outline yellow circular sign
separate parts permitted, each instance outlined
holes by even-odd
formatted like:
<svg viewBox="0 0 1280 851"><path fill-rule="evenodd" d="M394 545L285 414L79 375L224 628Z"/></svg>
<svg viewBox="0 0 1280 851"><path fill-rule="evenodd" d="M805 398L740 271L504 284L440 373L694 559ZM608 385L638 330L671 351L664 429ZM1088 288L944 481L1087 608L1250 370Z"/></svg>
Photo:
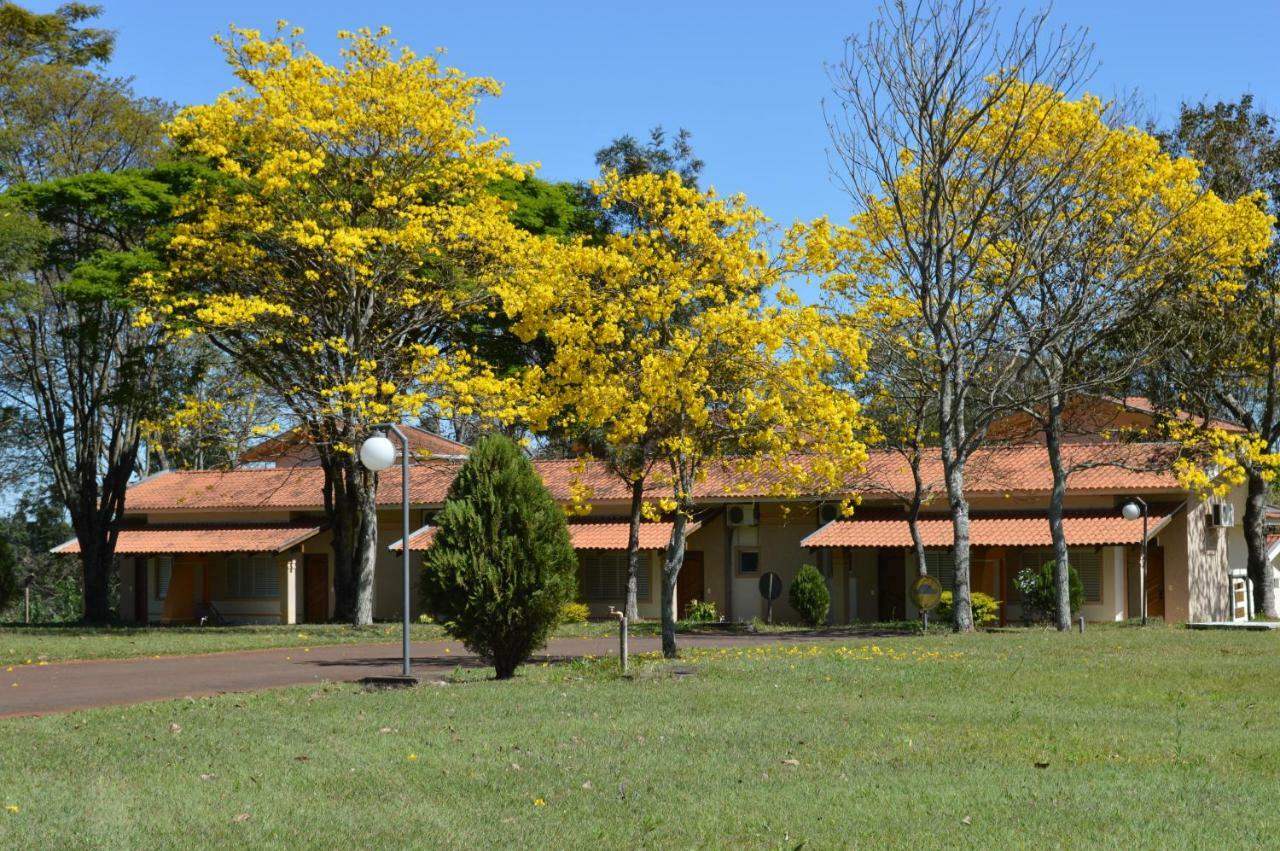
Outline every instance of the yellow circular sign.
<svg viewBox="0 0 1280 851"><path fill-rule="evenodd" d="M943 590L940 582L935 576L923 575L916 579L912 585L910 593L913 601L918 608L925 611L931 610L939 604Z"/></svg>

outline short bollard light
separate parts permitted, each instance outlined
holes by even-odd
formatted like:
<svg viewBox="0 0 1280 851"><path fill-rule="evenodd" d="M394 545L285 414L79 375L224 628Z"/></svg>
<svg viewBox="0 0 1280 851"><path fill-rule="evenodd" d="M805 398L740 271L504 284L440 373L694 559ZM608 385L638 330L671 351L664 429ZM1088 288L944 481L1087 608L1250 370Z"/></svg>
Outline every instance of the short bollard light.
<svg viewBox="0 0 1280 851"><path fill-rule="evenodd" d="M621 671L623 675L629 674L628 631L628 621L625 612L619 611L611 605L610 610L610 615L618 619L619 623L619 652Z"/></svg>

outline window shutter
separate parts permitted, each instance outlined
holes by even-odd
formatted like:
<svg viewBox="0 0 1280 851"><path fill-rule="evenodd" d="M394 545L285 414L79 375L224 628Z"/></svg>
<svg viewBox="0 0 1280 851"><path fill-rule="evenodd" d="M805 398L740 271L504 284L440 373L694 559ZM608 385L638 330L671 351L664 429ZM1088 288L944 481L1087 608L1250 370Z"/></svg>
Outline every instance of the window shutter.
<svg viewBox="0 0 1280 851"><path fill-rule="evenodd" d="M157 559L156 564L156 599L166 599L171 578L172 564L172 558L168 557L162 557Z"/></svg>
<svg viewBox="0 0 1280 851"><path fill-rule="evenodd" d="M275 560L269 556L263 556L254 558L254 582L253 597L279 597L279 576Z"/></svg>
<svg viewBox="0 0 1280 851"><path fill-rule="evenodd" d="M1083 599L1087 602L1102 602L1102 580L1100 563L1097 550L1091 549L1069 549L1069 562L1078 574L1083 590Z"/></svg>
<svg viewBox="0 0 1280 851"><path fill-rule="evenodd" d="M949 550L934 550L926 551L926 567L928 574L938 579L945 591L954 591L955 579L955 564L953 551Z"/></svg>

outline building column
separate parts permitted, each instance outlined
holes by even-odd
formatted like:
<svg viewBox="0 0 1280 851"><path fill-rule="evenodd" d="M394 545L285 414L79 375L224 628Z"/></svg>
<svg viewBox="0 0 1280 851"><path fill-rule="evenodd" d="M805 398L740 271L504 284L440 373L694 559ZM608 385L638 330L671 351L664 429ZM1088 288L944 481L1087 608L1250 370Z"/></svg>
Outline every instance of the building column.
<svg viewBox="0 0 1280 851"><path fill-rule="evenodd" d="M297 550L288 552L285 556L283 566L283 580L281 584L281 623L292 625L298 623L298 591L300 584L298 579L301 557Z"/></svg>

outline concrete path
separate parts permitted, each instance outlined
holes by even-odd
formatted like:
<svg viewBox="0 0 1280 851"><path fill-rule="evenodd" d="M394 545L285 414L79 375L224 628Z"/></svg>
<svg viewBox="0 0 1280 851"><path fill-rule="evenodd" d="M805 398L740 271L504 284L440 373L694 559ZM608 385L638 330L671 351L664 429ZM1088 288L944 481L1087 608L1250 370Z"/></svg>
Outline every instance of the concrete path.
<svg viewBox="0 0 1280 851"><path fill-rule="evenodd" d="M363 644L289 648L184 656L64 662L38 666L15 666L13 672L0 672L0 718L56 713L88 708L209 695L329 681L352 681L375 675L395 675L400 672L400 644ZM456 641L415 642L411 647L414 674L425 680L444 676L459 666L478 667L481 662ZM681 646L738 646L761 643L806 641L852 637L846 632L791 635L681 635ZM617 654L617 640L612 638L554 639L532 661L560 660L590 655ZM630 651L637 653L659 650L659 638L633 638Z"/></svg>

